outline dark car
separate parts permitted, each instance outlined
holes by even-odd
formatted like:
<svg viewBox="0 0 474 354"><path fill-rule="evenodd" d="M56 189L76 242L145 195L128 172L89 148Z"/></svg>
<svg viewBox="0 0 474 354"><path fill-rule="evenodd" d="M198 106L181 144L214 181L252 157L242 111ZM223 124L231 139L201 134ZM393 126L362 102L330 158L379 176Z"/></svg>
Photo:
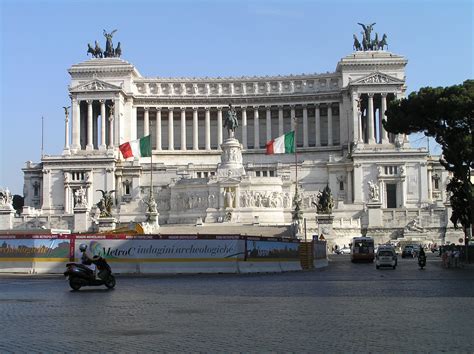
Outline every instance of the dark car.
<svg viewBox="0 0 474 354"><path fill-rule="evenodd" d="M402 251L402 258L409 257L413 257L413 255L414 247L411 245L405 245Z"/></svg>

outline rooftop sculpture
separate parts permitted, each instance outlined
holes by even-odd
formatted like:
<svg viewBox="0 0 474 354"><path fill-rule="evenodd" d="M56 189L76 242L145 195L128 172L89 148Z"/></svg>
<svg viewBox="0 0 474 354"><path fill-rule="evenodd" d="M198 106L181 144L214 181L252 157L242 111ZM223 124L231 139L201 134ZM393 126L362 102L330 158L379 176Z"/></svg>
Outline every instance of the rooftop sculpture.
<svg viewBox="0 0 474 354"><path fill-rule="evenodd" d="M386 46L388 50L387 35L384 33L381 40L380 40L377 32L374 39L371 38L371 34L373 29L373 26L377 23L367 24L357 23L362 26L363 30L361 33L362 35L362 41L359 41L355 33L353 36L354 40L353 49L357 51L362 51L383 50Z"/></svg>
<svg viewBox="0 0 474 354"><path fill-rule="evenodd" d="M91 54L95 58L121 57L122 51L120 41L115 49L114 48L112 40L114 33L118 30L114 30L109 33L104 29L103 34L106 39L106 50L103 52L97 41L95 41L95 47L92 47L90 43L88 43L88 47L87 54Z"/></svg>

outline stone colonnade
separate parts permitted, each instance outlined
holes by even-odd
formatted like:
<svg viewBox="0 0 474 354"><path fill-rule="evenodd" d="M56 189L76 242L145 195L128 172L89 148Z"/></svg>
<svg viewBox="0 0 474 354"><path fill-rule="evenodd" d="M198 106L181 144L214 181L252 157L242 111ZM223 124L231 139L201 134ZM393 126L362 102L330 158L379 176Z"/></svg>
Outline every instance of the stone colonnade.
<svg viewBox="0 0 474 354"><path fill-rule="evenodd" d="M110 149L114 148L114 106L110 106L110 100L101 99L99 100L85 100L81 101L73 97L72 100L72 130L71 128L72 142L69 148L69 123L66 118L66 125L65 150L73 149L78 150L85 148L85 150L93 150L97 148L100 150Z"/></svg>
<svg viewBox="0 0 474 354"><path fill-rule="evenodd" d="M300 141L296 140L300 147L317 147L338 145L340 141L335 142L333 136L333 111L336 106L337 117L342 116L338 113L342 110L341 103L324 103L308 105L248 106L234 107L238 113L239 124L238 137L244 149L258 149L265 148L265 143L296 128L292 117L296 117L296 109L302 113L297 118ZM223 123L228 110L226 106L191 107L161 107L137 106L135 111L137 115L137 131L139 136L155 135L154 149L171 151L177 148L181 150L212 150L211 137L217 144L217 148L222 143L224 135ZM325 130L321 130L321 109L325 109L324 118L327 126ZM310 137L310 123L314 128L314 137ZM313 117L308 115L308 109L314 110ZM199 125L199 117L204 118L203 124ZM154 119L155 132L150 128ZM175 143L175 136L180 136L180 141ZM324 145L321 140L324 134L325 140ZM138 126L139 121L143 121L142 126ZM179 134L175 134L175 129L179 129ZM192 134L188 134L188 129L192 129ZM163 142L165 136L168 143ZM174 122L179 118L179 123ZM192 142L186 139L191 138Z"/></svg>
<svg viewBox="0 0 474 354"><path fill-rule="evenodd" d="M385 92L381 93L362 93L352 92L352 104L353 110L354 134L357 134L357 139L355 139L358 143L377 144L389 144L389 135L382 125L382 120L386 119L385 112L387 109L387 98L389 94L395 96L398 94ZM378 112L378 116L376 116L377 110ZM376 99L377 104L374 103Z"/></svg>

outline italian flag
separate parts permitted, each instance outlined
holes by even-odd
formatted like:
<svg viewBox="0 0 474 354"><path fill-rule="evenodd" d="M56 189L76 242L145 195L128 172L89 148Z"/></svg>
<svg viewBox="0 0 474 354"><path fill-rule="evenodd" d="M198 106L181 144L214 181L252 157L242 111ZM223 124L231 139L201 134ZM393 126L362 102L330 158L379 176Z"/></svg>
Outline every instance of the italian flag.
<svg viewBox="0 0 474 354"><path fill-rule="evenodd" d="M130 157L151 157L151 142L150 135L145 136L139 139L124 143L119 146L119 150L120 150L124 158L126 159Z"/></svg>
<svg viewBox="0 0 474 354"><path fill-rule="evenodd" d="M266 145L266 155L272 154L293 153L295 152L294 141L294 131L285 134L270 141Z"/></svg>

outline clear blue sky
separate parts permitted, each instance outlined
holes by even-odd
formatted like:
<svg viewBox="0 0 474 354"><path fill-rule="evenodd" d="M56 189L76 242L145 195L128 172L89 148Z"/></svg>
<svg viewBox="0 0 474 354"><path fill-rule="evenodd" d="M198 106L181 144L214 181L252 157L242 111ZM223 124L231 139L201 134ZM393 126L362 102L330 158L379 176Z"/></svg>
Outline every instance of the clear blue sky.
<svg viewBox="0 0 474 354"><path fill-rule="evenodd" d="M388 34L389 50L408 58L407 75L408 92L427 86L445 86L459 83L473 76L473 2L456 0L436 1L336 1L304 1L296 0L274 1L120 1L0 0L0 51L0 187L7 187L15 194L22 194L23 176L21 169L28 159L39 163L41 142L41 116L45 122L45 154L61 154L64 142L64 115L62 107L70 104L67 88L69 81L67 70L71 65L89 59L86 55L87 44L97 40L104 46L103 30L119 29L114 36L114 43L120 41L123 49L122 58L134 64L144 76L180 77L189 76L227 76L292 74L334 71L339 59L352 52L352 35L361 31L357 23L375 23L374 31Z"/></svg>

